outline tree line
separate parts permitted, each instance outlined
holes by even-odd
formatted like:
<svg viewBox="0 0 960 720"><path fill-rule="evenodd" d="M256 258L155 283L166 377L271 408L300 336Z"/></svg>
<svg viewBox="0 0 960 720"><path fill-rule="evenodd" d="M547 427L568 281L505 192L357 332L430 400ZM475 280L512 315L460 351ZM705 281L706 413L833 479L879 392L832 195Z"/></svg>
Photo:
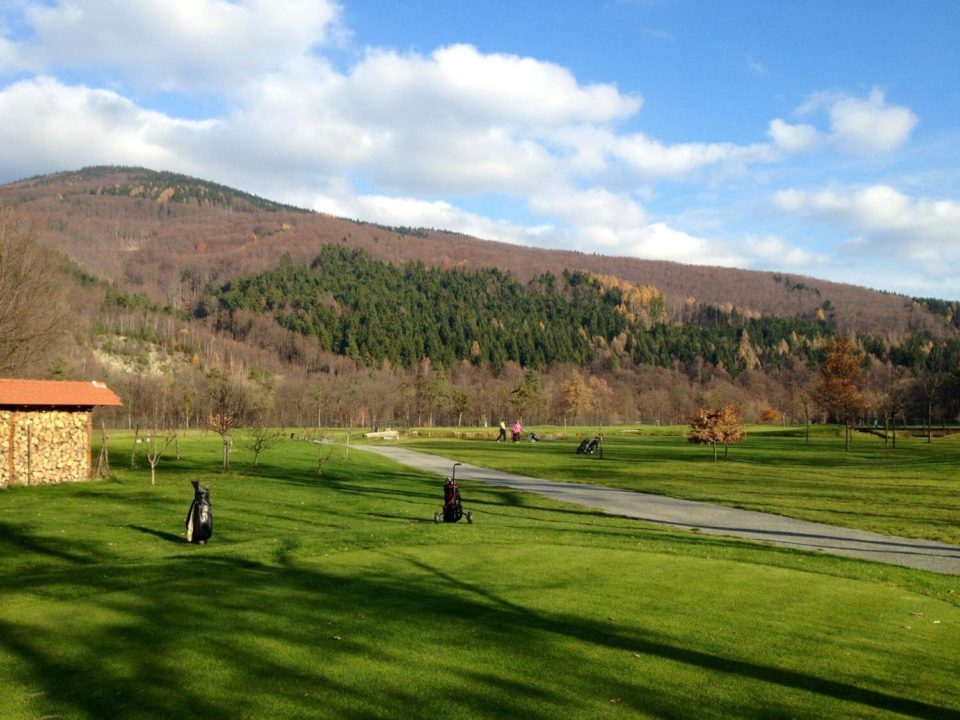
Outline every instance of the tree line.
<svg viewBox="0 0 960 720"><path fill-rule="evenodd" d="M427 358L444 367L463 360L500 369L508 361L539 369L554 363L572 363L585 368L605 354L614 369L621 361L665 367L694 363L709 364L735 374L741 371L780 367L788 357L798 357L812 367L824 360L829 339L838 333L829 299L808 316L764 316L697 303L686 308L679 322L667 319L661 295L581 272L564 271L560 278L547 272L524 284L496 269L477 271L429 268L418 262L399 267L372 258L364 251L327 245L309 266L284 259L276 269L239 277L221 285L208 285L194 312L197 317L210 319L215 328L243 341L249 333L252 316L270 318L282 327L313 339L322 350L350 357L371 366L385 362L408 368ZM927 329L893 339L865 333L854 338L863 354L901 366L917 369L935 349L944 366L960 366L960 340L955 334L940 338Z"/></svg>
<svg viewBox="0 0 960 720"><path fill-rule="evenodd" d="M546 274L525 285L500 272L461 273L412 265L397 269L339 248L330 248L310 266L285 262L269 275L243 277L231 284L211 286L201 307L189 314L116 288L51 257L37 242L37 228L8 210L0 214L0 286L7 301L0 309L0 375L104 379L124 397L125 408L108 413L109 424L127 427L166 426L204 428L210 423L209 384L226 378L248 397L266 423L290 427L344 426L495 425L501 418L516 416L535 424L686 423L699 408L738 404L746 422L803 423L814 420L886 425L919 422L929 429L960 415L960 367L955 339L923 331L895 339L845 335L861 373L854 383L862 401L846 414L819 398L812 389L835 341L829 310L807 318L754 317L734 310L691 304L681 322L665 320L654 290L633 288L581 273ZM286 327L275 319L288 315L310 323L306 334L295 324ZM420 328L418 340L402 330Z"/></svg>

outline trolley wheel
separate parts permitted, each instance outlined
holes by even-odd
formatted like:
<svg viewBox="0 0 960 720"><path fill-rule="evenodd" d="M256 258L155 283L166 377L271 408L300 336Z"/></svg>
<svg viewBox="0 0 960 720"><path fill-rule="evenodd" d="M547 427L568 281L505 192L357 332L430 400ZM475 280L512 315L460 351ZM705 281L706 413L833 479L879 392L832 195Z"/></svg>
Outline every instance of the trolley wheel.
<svg viewBox="0 0 960 720"><path fill-rule="evenodd" d="M436 523L440 523L441 519L440 513L438 512L434 514L434 522Z"/></svg>
<svg viewBox="0 0 960 720"><path fill-rule="evenodd" d="M468 524L472 524L473 522L473 516L472 512L466 512L466 517Z"/></svg>

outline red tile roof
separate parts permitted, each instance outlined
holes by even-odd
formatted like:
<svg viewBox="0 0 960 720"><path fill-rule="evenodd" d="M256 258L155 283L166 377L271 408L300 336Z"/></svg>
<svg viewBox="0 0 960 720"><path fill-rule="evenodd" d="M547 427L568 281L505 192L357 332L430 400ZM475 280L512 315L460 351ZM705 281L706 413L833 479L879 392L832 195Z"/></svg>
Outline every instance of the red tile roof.
<svg viewBox="0 0 960 720"><path fill-rule="evenodd" d="M69 406L73 407L112 406L123 406L120 398L103 383L78 381L50 381L15 379L0 379L0 406L35 407Z"/></svg>

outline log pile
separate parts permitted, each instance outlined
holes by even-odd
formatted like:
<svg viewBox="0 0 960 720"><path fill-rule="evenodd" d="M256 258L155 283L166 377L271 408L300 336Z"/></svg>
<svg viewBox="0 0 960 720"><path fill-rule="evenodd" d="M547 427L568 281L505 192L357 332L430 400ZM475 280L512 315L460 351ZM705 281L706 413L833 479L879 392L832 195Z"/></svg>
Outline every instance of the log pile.
<svg viewBox="0 0 960 720"><path fill-rule="evenodd" d="M91 413L87 411L52 410L37 411L0 410L0 486L46 484L90 479L91 471Z"/></svg>

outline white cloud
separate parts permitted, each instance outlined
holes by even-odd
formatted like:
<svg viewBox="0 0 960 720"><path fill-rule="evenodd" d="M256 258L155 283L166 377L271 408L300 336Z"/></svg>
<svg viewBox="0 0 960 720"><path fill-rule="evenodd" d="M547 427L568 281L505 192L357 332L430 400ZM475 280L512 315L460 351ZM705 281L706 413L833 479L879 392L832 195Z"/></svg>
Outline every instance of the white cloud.
<svg viewBox="0 0 960 720"><path fill-rule="evenodd" d="M428 57L415 54L402 55L392 51L374 50L350 73L349 80L355 108L363 115L385 110L404 112L406 117L429 118L433 125L447 117L456 121L458 125L507 123L546 124L581 122L605 122L631 116L641 107L642 100L639 96L622 94L611 84L581 85L567 69L552 63L514 55L481 53L473 46L460 44L439 48Z"/></svg>
<svg viewBox="0 0 960 720"><path fill-rule="evenodd" d="M830 109L831 125L834 137L841 146L855 152L864 153L890 151L907 141L911 132L918 122L918 117L906 107L887 106L883 93L875 88L866 100L847 98L835 103Z"/></svg>
<svg viewBox="0 0 960 720"><path fill-rule="evenodd" d="M15 83L0 91L0 164L13 178L93 164L135 164L167 169L184 169L189 165L176 151L178 136L209 129L213 123L183 121L140 108L125 98L111 91L64 85L51 78L38 78Z"/></svg>
<svg viewBox="0 0 960 720"><path fill-rule="evenodd" d="M767 235L765 236L746 236L743 241L743 249L749 258L747 262L748 266L772 269L779 268L798 268L825 267L829 260L825 255L812 252L788 243L778 236Z"/></svg>
<svg viewBox="0 0 960 720"><path fill-rule="evenodd" d="M523 225L502 219L493 219L468 212L446 201L426 201L415 198L380 195L355 195L347 184L339 183L330 187L322 194L303 204L333 215L362 218L382 224L450 229L479 237L521 244L571 248L589 252L601 245L607 254L699 264L730 266L745 265L744 257L730 253L725 243L704 239L670 227L662 222L648 222L645 210L629 197L596 187L583 190L557 188L532 197L529 208L534 212L560 221L531 225Z"/></svg>
<svg viewBox="0 0 960 720"><path fill-rule="evenodd" d="M679 178L693 171L712 165L742 166L750 163L771 161L775 157L768 145L758 144L744 146L731 143L686 143L666 145L640 134L613 137L611 144L611 153L643 176L649 178Z"/></svg>
<svg viewBox="0 0 960 720"><path fill-rule="evenodd" d="M911 197L890 186L877 185L855 190L843 190L827 189L809 192L792 189L776 192L773 201L782 210L837 224L857 234L866 234L873 239L893 242L907 247L912 243L934 243L941 248L960 250L960 234L956 231L960 224L960 202Z"/></svg>
<svg viewBox="0 0 960 720"><path fill-rule="evenodd" d="M555 188L531 198L530 207L534 212L563 220L561 226L569 228L569 239L566 245L575 249L588 252L600 247L608 254L698 264L732 266L742 263L742 259L730 252L725 243L696 236L671 227L662 221L650 222L644 209L627 195L612 192L599 186L583 190Z"/></svg>
<svg viewBox="0 0 960 720"><path fill-rule="evenodd" d="M589 250L591 246L602 245L609 249L615 249L629 242L629 238L639 232L646 224L646 214L642 207L626 195L615 193L600 187L583 190L556 187L546 190L533 196L530 201L530 207L535 213L563 219L564 223L571 228L576 249Z"/></svg>
<svg viewBox="0 0 960 720"><path fill-rule="evenodd" d="M167 0L161 3L85 0L61 0L53 5L33 4L24 16L35 37L18 49L24 63L48 71L63 67L107 69L134 85L151 89L176 90L212 89L226 91L241 78L278 69L310 52L313 47L325 40L340 15L339 6L330 0Z"/></svg>
<svg viewBox="0 0 960 720"><path fill-rule="evenodd" d="M767 134L773 141L776 147L788 153L797 153L810 150L819 145L822 140L820 133L810 124L790 124L778 118L770 121Z"/></svg>
<svg viewBox="0 0 960 720"><path fill-rule="evenodd" d="M656 222L639 230L629 246L629 254L639 258L666 260L691 264L733 267L742 264L742 259L730 253L723 243L707 240L670 227L661 222Z"/></svg>
<svg viewBox="0 0 960 720"><path fill-rule="evenodd" d="M887 104L884 93L875 87L865 100L838 93L814 93L795 112L802 116L825 108L830 120L830 139L842 150L856 154L866 154L891 151L908 141L911 133L920 120L909 108Z"/></svg>
<svg viewBox="0 0 960 720"><path fill-rule="evenodd" d="M340 28L340 7L332 0L170 0L165 3L77 0L24 3L16 24L27 29L16 42L0 28L0 72L36 72L40 75L0 88L0 174L6 179L92 164L135 164L190 173L325 211L389 224L446 228L493 239L711 265L823 268L825 257L772 235L740 235L736 243L722 224L697 224L694 208L680 206L689 196L663 194L657 182L747 177L745 170L828 144L850 153L893 151L908 140L918 119L909 109L889 104L878 89L865 98L823 93L812 95L797 114L819 114L808 123L773 119L760 143L664 142L621 124L637 117L644 99L611 83L584 83L559 64L456 44L421 53L371 48L346 70L332 66L318 51ZM912 198L891 187L878 185L856 190L783 190L775 196L777 207L796 218L832 224L863 243L847 242L848 254L882 252L933 264L937 259L960 262L956 248L957 202ZM184 120L145 108L147 102L164 102L160 89L197 94L216 117L207 121ZM459 197L500 195L512 206L527 204L530 222L481 215L458 207ZM691 202L715 210L736 192L715 183ZM657 217L643 205L663 199L674 215ZM73 86L55 77L61 70L87 81Z"/></svg>
<svg viewBox="0 0 960 720"><path fill-rule="evenodd" d="M769 144L738 145L734 143L690 143L664 144L641 133L619 134L604 126L592 125L567 125L544 131L544 140L560 150L565 164L569 171L589 176L598 175L614 169L640 181L663 179L680 180L707 168L722 170L740 170L751 164L773 162L778 156Z"/></svg>
<svg viewBox="0 0 960 720"><path fill-rule="evenodd" d="M868 286L894 288L920 295L939 295L956 298L960 284L960 202L912 197L890 186L877 185L858 189L826 189L814 191L788 190L775 193L774 202L784 212L832 226L845 238L835 250L838 257L831 273L835 278ZM843 268L844 258L851 264Z"/></svg>
<svg viewBox="0 0 960 720"><path fill-rule="evenodd" d="M536 244L555 235L556 229L551 225L525 226L505 220L491 219L465 210L445 201L427 201L415 198L380 195L353 195L342 186L332 193L315 197L311 205L316 210L337 216L361 218L368 221L397 226L434 228L461 232L477 237L521 244Z"/></svg>

